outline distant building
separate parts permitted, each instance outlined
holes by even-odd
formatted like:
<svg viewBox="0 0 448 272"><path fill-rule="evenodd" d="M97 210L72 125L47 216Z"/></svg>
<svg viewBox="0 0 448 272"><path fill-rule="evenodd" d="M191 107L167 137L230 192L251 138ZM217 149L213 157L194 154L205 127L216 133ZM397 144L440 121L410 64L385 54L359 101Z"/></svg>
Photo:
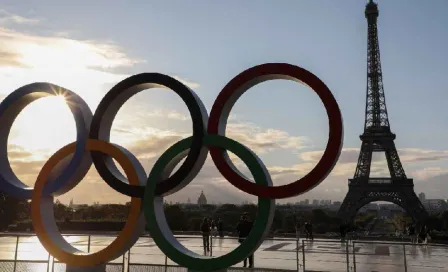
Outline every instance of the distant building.
<svg viewBox="0 0 448 272"><path fill-rule="evenodd" d="M201 193L198 199L197 204L203 206L201 205L205 205L207 204L207 200L202 190Z"/></svg>
<svg viewBox="0 0 448 272"><path fill-rule="evenodd" d="M390 204L380 204L379 206L379 210L384 210L400 212L404 211L404 209L398 205L392 203Z"/></svg>
<svg viewBox="0 0 448 272"><path fill-rule="evenodd" d="M428 211L434 211L434 212L447 210L448 209L448 205L446 201L442 199L429 199L424 201L423 200L423 204Z"/></svg>
<svg viewBox="0 0 448 272"><path fill-rule="evenodd" d="M72 198L71 200L68 207L74 210L79 209L86 208L89 206L86 204L74 204L74 202Z"/></svg>
<svg viewBox="0 0 448 272"><path fill-rule="evenodd" d="M319 204L319 200L314 199L312 203L313 206L318 206Z"/></svg>
<svg viewBox="0 0 448 272"><path fill-rule="evenodd" d="M325 200L320 200L320 205L323 205L321 206L325 205Z"/></svg>
<svg viewBox="0 0 448 272"><path fill-rule="evenodd" d="M335 206L340 207L342 203L339 201L335 201L334 203L333 201L333 206Z"/></svg>
<svg viewBox="0 0 448 272"><path fill-rule="evenodd" d="M305 199L305 200L304 204L307 205L311 204L310 203L309 199Z"/></svg>
<svg viewBox="0 0 448 272"><path fill-rule="evenodd" d="M424 202L426 199L425 193L421 192L418 196L421 202Z"/></svg>
<svg viewBox="0 0 448 272"><path fill-rule="evenodd" d="M377 217L381 219L388 219L392 218L392 210L390 209L379 209L377 213Z"/></svg>
<svg viewBox="0 0 448 272"><path fill-rule="evenodd" d="M380 207L378 207L380 206L374 203L370 203L365 205L359 209L360 212L377 211L378 211Z"/></svg>
<svg viewBox="0 0 448 272"><path fill-rule="evenodd" d="M331 210L335 211L339 210L340 206L341 206L341 202L339 201L334 201L336 202L332 202L332 204L328 205L328 209Z"/></svg>

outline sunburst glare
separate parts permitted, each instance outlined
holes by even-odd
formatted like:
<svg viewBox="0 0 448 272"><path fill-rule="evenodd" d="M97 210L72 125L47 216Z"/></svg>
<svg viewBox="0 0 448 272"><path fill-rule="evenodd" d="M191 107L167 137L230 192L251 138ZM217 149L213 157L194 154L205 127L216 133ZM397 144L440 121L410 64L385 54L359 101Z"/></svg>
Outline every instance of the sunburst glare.
<svg viewBox="0 0 448 272"><path fill-rule="evenodd" d="M60 95L50 96L39 99L26 107L17 118L13 125L9 139L9 144L13 144L21 146L31 152L35 152L36 156L51 153L68 143L76 139L76 129L74 121L66 100L65 95Z"/></svg>

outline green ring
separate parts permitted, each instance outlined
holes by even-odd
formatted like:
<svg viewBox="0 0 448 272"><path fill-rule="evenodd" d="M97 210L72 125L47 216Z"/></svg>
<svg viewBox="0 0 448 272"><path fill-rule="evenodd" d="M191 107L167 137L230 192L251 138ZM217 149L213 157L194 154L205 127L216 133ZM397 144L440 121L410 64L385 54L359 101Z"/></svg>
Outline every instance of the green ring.
<svg viewBox="0 0 448 272"><path fill-rule="evenodd" d="M169 148L161 156L157 161L151 171L147 180L143 202L144 212L147 224L150 234L154 241L163 253L174 262L189 269L199 271L214 271L224 269L236 264L242 261L254 252L262 243L271 226L274 213L275 200L266 198L258 197L258 214L256 218L252 229L248 236L237 248L225 255L214 258L200 255L189 250L179 243L170 230L165 217L163 209L163 197L155 195L156 183L162 180L172 169L173 162L181 159L179 155L181 154L185 155L186 151L190 148L192 141L192 136L178 142ZM272 186L272 182L268 173L264 165L250 149L237 142L220 135L205 135L204 140L204 145L225 149L233 153L237 156L246 164L253 176L256 183L265 186Z"/></svg>

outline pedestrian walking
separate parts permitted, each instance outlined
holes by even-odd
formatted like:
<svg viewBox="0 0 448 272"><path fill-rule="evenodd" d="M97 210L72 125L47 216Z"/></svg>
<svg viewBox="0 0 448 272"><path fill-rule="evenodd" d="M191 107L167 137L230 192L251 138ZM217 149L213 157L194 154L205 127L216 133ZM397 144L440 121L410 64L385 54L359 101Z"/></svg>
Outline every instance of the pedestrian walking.
<svg viewBox="0 0 448 272"><path fill-rule="evenodd" d="M204 253L209 252L210 250L209 242L210 236L210 229L209 220L205 217L201 225L201 230L203 239L203 243Z"/></svg>
<svg viewBox="0 0 448 272"><path fill-rule="evenodd" d="M242 243L249 234L252 228L253 224L253 222L249 220L249 216L245 213L240 219L240 220L237 226L237 230L239 239L239 243ZM249 260L249 268L253 268L253 262L254 256L252 253L248 258L244 259L243 266L245 268L247 264L247 260Z"/></svg>
<svg viewBox="0 0 448 272"><path fill-rule="evenodd" d="M218 227L217 225L219 235L222 239L224 236L223 223L219 217L218 222Z"/></svg>
<svg viewBox="0 0 448 272"><path fill-rule="evenodd" d="M315 239L313 237L313 228L311 222L307 222L305 225L306 234L306 238L311 240Z"/></svg>
<svg viewBox="0 0 448 272"><path fill-rule="evenodd" d="M214 220L211 220L210 229L211 227L211 236L216 237L217 235L217 228L216 224Z"/></svg>
<svg viewBox="0 0 448 272"><path fill-rule="evenodd" d="M340 225L340 230L341 242L345 242L347 231L347 225L348 224L344 223Z"/></svg>
<svg viewBox="0 0 448 272"><path fill-rule="evenodd" d="M426 244L427 240L426 241L427 237L427 229L425 225L423 225L420 230L419 235L419 239L422 244Z"/></svg>
<svg viewBox="0 0 448 272"><path fill-rule="evenodd" d="M416 243L416 233L415 228L413 224L410 224L408 228L408 234L411 240L412 245L413 244Z"/></svg>

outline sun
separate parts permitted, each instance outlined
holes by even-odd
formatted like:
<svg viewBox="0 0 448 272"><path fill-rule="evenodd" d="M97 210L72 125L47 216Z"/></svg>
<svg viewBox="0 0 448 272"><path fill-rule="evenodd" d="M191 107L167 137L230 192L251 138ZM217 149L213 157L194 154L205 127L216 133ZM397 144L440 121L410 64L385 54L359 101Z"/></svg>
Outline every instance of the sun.
<svg viewBox="0 0 448 272"><path fill-rule="evenodd" d="M36 153L36 155L44 153L50 154L56 151L65 145L76 140L76 131L75 122L71 112L63 95L58 95L41 98L28 105L19 115L13 124L8 141L9 144L19 145L27 151Z"/></svg>

